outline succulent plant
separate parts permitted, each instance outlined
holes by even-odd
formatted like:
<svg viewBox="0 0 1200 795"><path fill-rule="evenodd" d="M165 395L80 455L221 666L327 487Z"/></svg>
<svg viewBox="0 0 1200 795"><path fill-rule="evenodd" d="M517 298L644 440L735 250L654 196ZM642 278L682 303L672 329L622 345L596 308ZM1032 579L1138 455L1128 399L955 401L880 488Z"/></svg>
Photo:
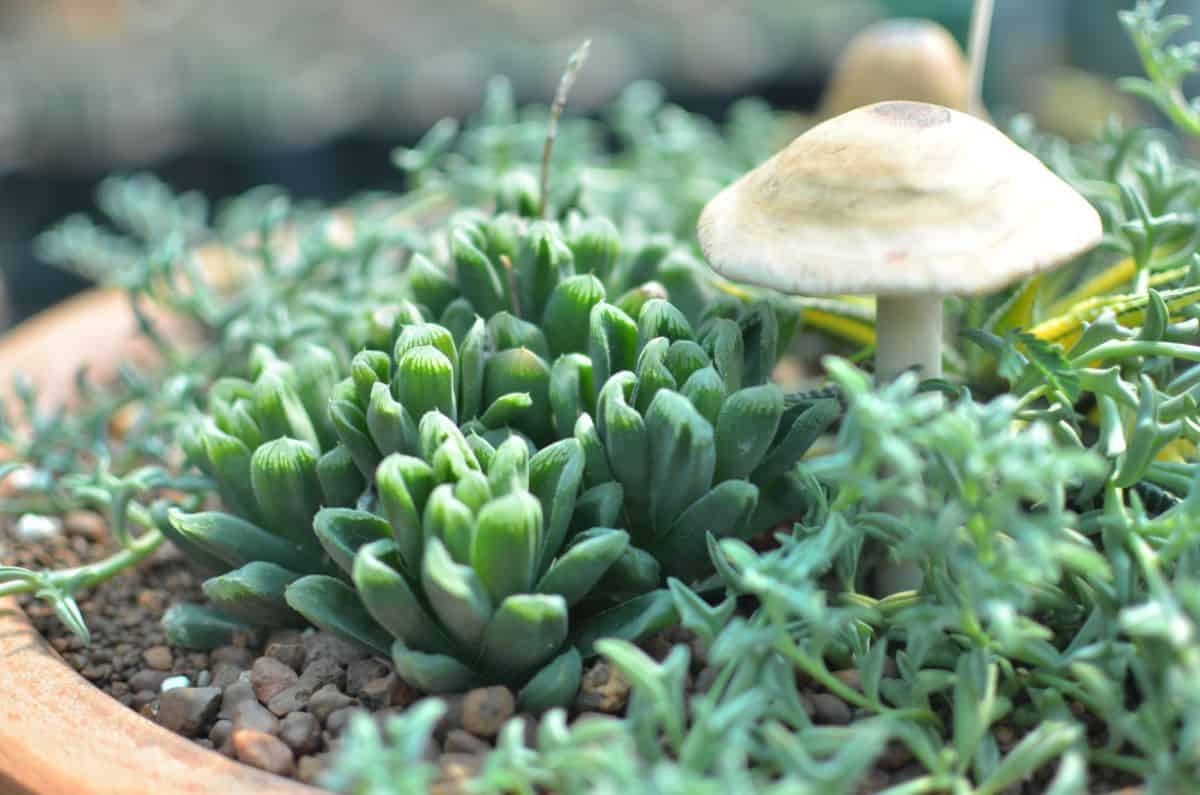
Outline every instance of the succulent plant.
<svg viewBox="0 0 1200 795"><path fill-rule="evenodd" d="M425 309L427 316L451 328L461 327L461 318L477 315L487 318L504 311L524 321L542 325L549 338L558 340L558 315L564 297L554 298L556 292L565 291L579 302L609 299L633 315L648 297L670 298L690 320L697 321L707 306L719 295L712 275L687 247L668 235L621 234L608 218L572 212L562 222L534 220L512 211L490 216L472 211L458 214L437 246L433 258L416 254L408 265L407 286L412 300ZM554 347L555 354L571 350L565 344ZM565 339L579 341L579 329Z"/></svg>
<svg viewBox="0 0 1200 795"><path fill-rule="evenodd" d="M560 428L575 414L575 435L589 454L585 481L590 485L609 482L623 487L624 524L635 544L654 554L666 574L690 582L710 572L705 536L746 538L803 515L821 497L819 487L795 465L837 414L837 402L827 398L790 400L769 378L775 360L776 318L770 307L759 303L737 321L711 312L696 333L679 310L666 301L652 299L642 306L637 322L613 305L597 304L590 317L591 378L597 392L594 414L586 413L553 398L561 392L552 379L551 394Z"/></svg>
<svg viewBox="0 0 1200 795"><path fill-rule="evenodd" d="M465 436L447 416L435 410L425 414L419 424L419 448L414 455L392 453L379 464L369 510L327 507L315 514L315 533L329 556L342 570L342 576L309 575L287 586L286 602L313 624L390 653L400 675L427 692L445 692L499 682L520 688L521 707L535 711L567 701L578 689L582 656L597 637L638 638L675 620L668 592L657 589L658 571L643 580L643 592L617 603L591 597L593 589L630 554L629 534L615 527L622 503L607 483L582 492L585 453L577 439L560 440L532 454L526 441L515 435L495 447L478 435Z"/></svg>

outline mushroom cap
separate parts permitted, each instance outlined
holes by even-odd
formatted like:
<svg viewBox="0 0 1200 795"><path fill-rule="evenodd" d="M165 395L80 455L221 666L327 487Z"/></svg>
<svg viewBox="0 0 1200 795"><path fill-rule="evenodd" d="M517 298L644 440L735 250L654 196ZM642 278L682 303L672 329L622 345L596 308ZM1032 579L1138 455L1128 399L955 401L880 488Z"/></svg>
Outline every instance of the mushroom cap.
<svg viewBox="0 0 1200 795"><path fill-rule="evenodd" d="M1098 212L1077 192L995 128L968 115L939 106L907 102L886 102L857 109L816 126L714 197L703 210L698 223L699 243L710 266L729 279L800 294L873 294L883 296L934 294L975 294L994 291L1028 275L1053 268L1093 247L1103 236Z"/></svg>
<svg viewBox="0 0 1200 795"><path fill-rule="evenodd" d="M875 23L858 34L849 44L835 65L820 107L820 117L829 118L859 107L886 100L903 100L933 103L963 111L967 109L969 90L968 66L964 53L952 35L941 25L925 19L893 19Z"/></svg>

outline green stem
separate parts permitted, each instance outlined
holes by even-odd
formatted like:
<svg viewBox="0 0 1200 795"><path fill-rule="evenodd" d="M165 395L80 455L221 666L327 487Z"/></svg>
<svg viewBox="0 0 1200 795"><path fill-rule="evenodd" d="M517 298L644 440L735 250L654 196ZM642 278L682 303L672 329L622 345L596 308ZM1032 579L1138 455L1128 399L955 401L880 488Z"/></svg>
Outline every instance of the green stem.
<svg viewBox="0 0 1200 795"><path fill-rule="evenodd" d="M155 551L165 539L158 530L150 530L137 538L127 547L107 558L87 565L51 572L34 581L12 581L0 584L0 597L39 590L48 583L59 586L68 586L71 591L92 587L139 563Z"/></svg>
<svg viewBox="0 0 1200 795"><path fill-rule="evenodd" d="M1070 360L1071 367L1084 367L1086 363L1102 359L1121 358L1132 356L1164 356L1200 362L1200 347L1188 344L1141 340L1129 340L1127 341L1108 341L1077 356Z"/></svg>
<svg viewBox="0 0 1200 795"><path fill-rule="evenodd" d="M1090 749L1087 753L1089 759L1101 765L1133 774L1143 779L1147 777L1153 768L1148 760L1123 755L1103 749Z"/></svg>

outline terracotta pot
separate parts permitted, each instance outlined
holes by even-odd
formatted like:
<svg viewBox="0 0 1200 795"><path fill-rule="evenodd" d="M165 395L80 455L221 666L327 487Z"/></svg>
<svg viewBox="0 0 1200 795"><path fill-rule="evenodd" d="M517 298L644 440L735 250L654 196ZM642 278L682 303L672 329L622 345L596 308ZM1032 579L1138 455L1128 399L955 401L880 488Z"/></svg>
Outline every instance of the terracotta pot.
<svg viewBox="0 0 1200 795"><path fill-rule="evenodd" d="M215 752L206 750L140 716L91 685L67 665L36 632L13 598L0 599L0 793L51 795L210 795L314 795L320 791L243 765ZM50 402L70 396L76 367L85 362L97 380L113 373L118 362L135 357L145 362L149 349L132 335L137 326L123 294L112 291L90 291L28 321L0 339L0 378L7 382L14 370L26 370ZM172 334L186 333L186 327L175 321Z"/></svg>

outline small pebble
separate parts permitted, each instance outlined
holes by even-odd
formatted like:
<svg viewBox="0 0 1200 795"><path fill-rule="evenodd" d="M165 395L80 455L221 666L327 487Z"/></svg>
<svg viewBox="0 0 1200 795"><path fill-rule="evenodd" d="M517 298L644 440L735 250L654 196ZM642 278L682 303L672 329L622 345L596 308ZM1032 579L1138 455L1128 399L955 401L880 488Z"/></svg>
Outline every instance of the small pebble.
<svg viewBox="0 0 1200 795"><path fill-rule="evenodd" d="M61 520L55 517L32 513L27 513L21 515L15 524L14 533L18 540L31 543L45 542L60 535L64 526Z"/></svg>
<svg viewBox="0 0 1200 795"><path fill-rule="evenodd" d="M479 688L466 693L462 704L463 728L476 736L490 739L496 736L505 722L515 713L515 697L508 688L496 686L485 688Z"/></svg>
<svg viewBox="0 0 1200 795"><path fill-rule="evenodd" d="M174 663L173 655L167 646L157 645L146 649L142 654L142 658L145 664L151 669L161 671L170 671Z"/></svg>
<svg viewBox="0 0 1200 795"><path fill-rule="evenodd" d="M630 685L620 673L604 661L598 661L585 671L575 703L576 709L580 711L597 711L613 714L620 712L627 702L630 689Z"/></svg>
<svg viewBox="0 0 1200 795"><path fill-rule="evenodd" d="M358 646L340 638L326 633L318 632L304 635L303 642L306 652L307 665L319 660L328 659L340 666L344 666L354 661L368 657L369 653L365 651Z"/></svg>
<svg viewBox="0 0 1200 795"><path fill-rule="evenodd" d="M278 717L282 717L291 712L299 711L306 708L313 693L311 687L302 681L277 693L267 704L268 709Z"/></svg>
<svg viewBox="0 0 1200 795"><path fill-rule="evenodd" d="M811 696L812 702L817 720L821 723L837 725L848 725L851 720L851 711L848 705L838 697L828 693L816 693Z"/></svg>
<svg viewBox="0 0 1200 795"><path fill-rule="evenodd" d="M268 703L279 693L296 684L299 678L296 672L286 665L278 660L270 657L261 657L254 661L251 671L251 681L256 698L264 704Z"/></svg>
<svg viewBox="0 0 1200 795"><path fill-rule="evenodd" d="M164 680L166 680L169 676L166 672L149 669L142 669L133 674L128 680L129 685L132 690L137 691L146 690L159 691Z"/></svg>
<svg viewBox="0 0 1200 795"><path fill-rule="evenodd" d="M366 683L360 690L358 695L363 704L370 709L376 709L388 706L394 689L400 679L394 673L390 673L385 676L374 679Z"/></svg>
<svg viewBox="0 0 1200 795"><path fill-rule="evenodd" d="M244 670L233 664L225 662L216 662L212 669L212 686L219 687L224 689L236 682Z"/></svg>
<svg viewBox="0 0 1200 795"><path fill-rule="evenodd" d="M248 701L257 701L247 673L246 678L241 678L225 688L224 692L222 709L220 714L221 718L232 719L239 705Z"/></svg>
<svg viewBox="0 0 1200 795"><path fill-rule="evenodd" d="M306 653L303 643L298 640L273 642L268 645L264 655L278 660L298 673L303 669Z"/></svg>
<svg viewBox="0 0 1200 795"><path fill-rule="evenodd" d="M321 658L313 661L306 665L300 675L299 681L307 685L311 691L315 691L329 684L335 685L340 688L344 681L344 665L328 658Z"/></svg>
<svg viewBox="0 0 1200 795"><path fill-rule="evenodd" d="M348 706L334 711L328 715L324 722L325 729L336 737L346 727L355 715L365 712L360 708L353 706Z"/></svg>
<svg viewBox="0 0 1200 795"><path fill-rule="evenodd" d="M254 654L247 648L236 646L227 645L218 647L211 652L209 656L215 668L217 663L226 663L243 670L250 669L255 659Z"/></svg>
<svg viewBox="0 0 1200 795"><path fill-rule="evenodd" d="M157 720L164 727L188 737L194 737L217 716L221 699L221 692L215 688L203 688L181 687L164 693L160 699Z"/></svg>
<svg viewBox="0 0 1200 795"><path fill-rule="evenodd" d="M288 775L293 771L295 762L293 753L289 747L275 736L250 730L241 730L233 732L232 739L234 751L237 759L242 762L278 775Z"/></svg>
<svg viewBox="0 0 1200 795"><path fill-rule="evenodd" d="M331 713L354 704L354 699L340 692L332 683L321 688L311 695L307 704L308 710L322 723L326 722Z"/></svg>
<svg viewBox="0 0 1200 795"><path fill-rule="evenodd" d="M160 689L160 693L166 693L172 690L189 687L191 683L188 677L184 675L169 676L161 682Z"/></svg>
<svg viewBox="0 0 1200 795"><path fill-rule="evenodd" d="M448 753L462 753L474 755L487 753L492 747L485 741L467 731L459 729L455 729L448 732L444 744L444 750Z"/></svg>
<svg viewBox="0 0 1200 795"><path fill-rule="evenodd" d="M210 730L208 737L215 747L220 748L225 745L232 735L234 725L232 721L225 719L220 719L215 722Z"/></svg>
<svg viewBox="0 0 1200 795"><path fill-rule="evenodd" d="M314 715L304 712L293 712L284 717L279 726L278 737L298 755L310 754L319 748L321 731L319 721Z"/></svg>
<svg viewBox="0 0 1200 795"><path fill-rule="evenodd" d="M345 691L352 696L357 696L362 688L370 681L383 677L391 673L391 666L377 658L368 658L351 662L346 669Z"/></svg>
<svg viewBox="0 0 1200 795"><path fill-rule="evenodd" d="M280 727L279 719L266 708L254 700L248 700L239 704L234 708L232 721L234 730L240 730L244 729L269 734L277 734Z"/></svg>

